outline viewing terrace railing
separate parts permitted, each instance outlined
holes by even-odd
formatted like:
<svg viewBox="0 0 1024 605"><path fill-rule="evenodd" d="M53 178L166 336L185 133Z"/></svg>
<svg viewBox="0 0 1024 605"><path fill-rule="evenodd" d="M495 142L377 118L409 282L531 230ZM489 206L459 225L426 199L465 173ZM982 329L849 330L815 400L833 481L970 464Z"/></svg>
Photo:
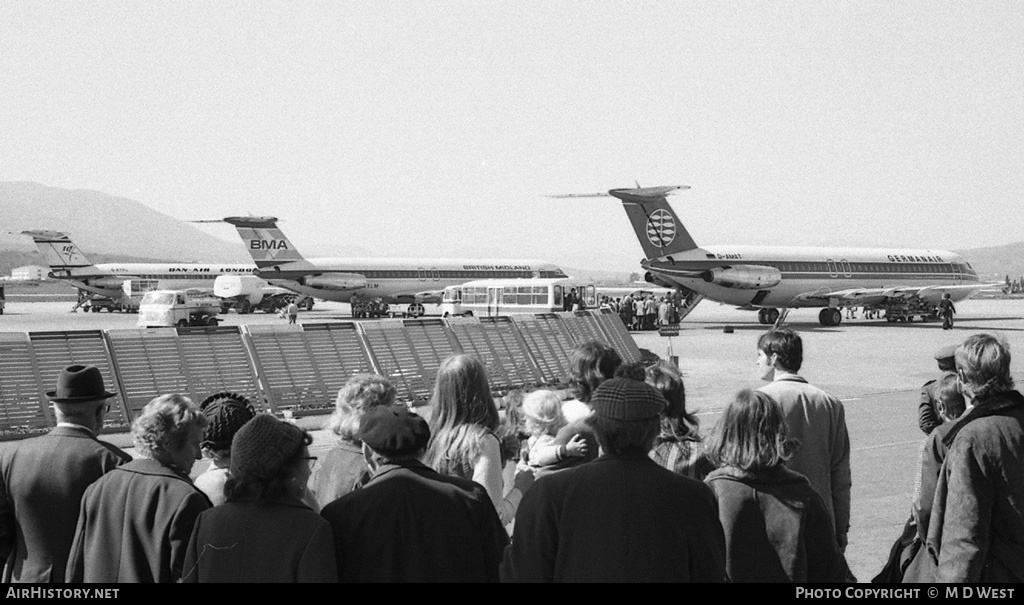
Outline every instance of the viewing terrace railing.
<svg viewBox="0 0 1024 605"><path fill-rule="evenodd" d="M485 363L493 390L500 392L522 387L564 384L570 350L581 341L597 340L615 348L627 363L640 360L640 351L617 315L605 310L496 317L460 317L301 324L17 333L0 333L0 440L16 439L44 432L55 424L46 392L53 389L61 368L74 363L95 365L101 370L107 389L115 394L106 426L123 432L146 403L160 394L183 393L198 402L210 394L228 389L242 394L264 411L295 416L330 413L339 388L355 373L378 373L391 379L403 401L422 402L429 399L440 363L448 356L459 353L475 354Z"/></svg>

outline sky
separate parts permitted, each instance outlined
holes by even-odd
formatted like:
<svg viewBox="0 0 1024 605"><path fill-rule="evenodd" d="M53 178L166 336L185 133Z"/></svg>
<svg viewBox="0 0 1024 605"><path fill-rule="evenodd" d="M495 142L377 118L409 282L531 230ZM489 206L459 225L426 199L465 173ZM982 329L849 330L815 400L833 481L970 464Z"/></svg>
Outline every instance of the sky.
<svg viewBox="0 0 1024 605"><path fill-rule="evenodd" d="M353 248L372 256L534 258L587 269L637 271L642 253L619 202L613 199L551 199L546 195L597 192L620 187L686 184L692 187L671 200L696 243L966 249L1024 241L1024 10L1018 2L883 2L441 1L134 2L0 0L0 181L26 181L128 197L183 221L249 214L278 216L288 237L308 256L338 255ZM237 238L230 226L200 227L229 241Z"/></svg>

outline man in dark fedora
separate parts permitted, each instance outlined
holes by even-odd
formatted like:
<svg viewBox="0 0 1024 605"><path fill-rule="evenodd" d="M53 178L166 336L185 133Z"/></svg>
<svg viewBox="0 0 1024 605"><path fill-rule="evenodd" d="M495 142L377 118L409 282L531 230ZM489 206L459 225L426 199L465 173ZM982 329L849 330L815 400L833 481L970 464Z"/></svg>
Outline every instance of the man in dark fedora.
<svg viewBox="0 0 1024 605"><path fill-rule="evenodd" d="M705 483L674 473L653 461L648 455L660 431L660 415L667 402L659 391L643 382L621 377L604 381L594 392L589 402L594 411L588 419L603 453L597 460L539 478L524 496L517 513L511 546L507 549L500 570L502 582L721 582L726 579L725 540L715 496Z"/></svg>
<svg viewBox="0 0 1024 605"><path fill-rule="evenodd" d="M426 421L402 406L372 408L360 420L359 432L365 458L372 473L372 479L360 489L352 491L324 507L321 514L332 526L339 581L344 582L497 582L498 566L508 539L497 513L483 486L465 479L442 475L418 461L431 435Z"/></svg>
<svg viewBox="0 0 1024 605"><path fill-rule="evenodd" d="M2 582L31 583L63 583L70 549L75 533L81 499L86 488L105 473L130 460L130 456L114 446L97 439L108 408L107 400L116 395L106 391L100 371L94 366L71 365L60 372L55 390L46 394L53 404L57 425L49 433L12 444L0 453L0 555L4 560Z"/></svg>

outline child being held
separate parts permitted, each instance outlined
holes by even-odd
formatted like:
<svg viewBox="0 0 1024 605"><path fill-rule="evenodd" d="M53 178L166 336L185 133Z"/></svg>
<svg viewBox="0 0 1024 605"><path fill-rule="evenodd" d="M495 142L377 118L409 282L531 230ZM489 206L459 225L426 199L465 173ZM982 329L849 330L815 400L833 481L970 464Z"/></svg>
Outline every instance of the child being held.
<svg viewBox="0 0 1024 605"><path fill-rule="evenodd" d="M584 457L587 453L587 444L581 435L577 434L565 445L556 445L554 441L558 431L568 423L562 412L562 400L556 393L550 390L538 390L527 394L522 403L522 412L525 432L529 435L527 443L528 451L523 457L525 462L531 467L536 468L552 465L569 457Z"/></svg>

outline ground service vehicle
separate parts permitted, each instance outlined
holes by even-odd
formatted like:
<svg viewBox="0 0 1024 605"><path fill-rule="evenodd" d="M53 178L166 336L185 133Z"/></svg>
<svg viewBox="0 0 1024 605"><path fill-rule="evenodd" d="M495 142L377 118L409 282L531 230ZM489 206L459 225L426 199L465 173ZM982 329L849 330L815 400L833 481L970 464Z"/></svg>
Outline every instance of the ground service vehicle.
<svg viewBox="0 0 1024 605"><path fill-rule="evenodd" d="M307 310L312 310L314 302L312 298L299 295L292 291L284 288L271 286L264 280L254 275L220 275L214 282L213 294L221 299L221 311L226 312L233 307L240 314L252 313L258 310L268 313L274 313L285 307L293 300L301 307Z"/></svg>
<svg viewBox="0 0 1024 605"><path fill-rule="evenodd" d="M185 291L163 290L155 290L144 294L139 308L138 327L174 327L197 326L218 326L217 314L220 310L220 300L206 295Z"/></svg>
<svg viewBox="0 0 1024 605"><path fill-rule="evenodd" d="M461 285L461 302L458 307L460 314L482 316L505 315L513 313L542 313L569 310L579 310L590 308L597 308L596 286L566 278L525 278L523 279L489 279L467 282ZM566 309L566 297L574 288L580 300L572 309ZM448 310L450 316L457 296L454 290L445 289L451 305ZM442 316L446 313L442 302Z"/></svg>
<svg viewBox="0 0 1024 605"><path fill-rule="evenodd" d="M389 317L391 312L389 304L379 299L364 300L354 301L351 303L352 317L357 318L376 318Z"/></svg>
<svg viewBox="0 0 1024 605"><path fill-rule="evenodd" d="M462 285L454 285L445 288L442 295L442 300L439 307L442 317L466 315L471 315L471 312L467 313L462 308Z"/></svg>

